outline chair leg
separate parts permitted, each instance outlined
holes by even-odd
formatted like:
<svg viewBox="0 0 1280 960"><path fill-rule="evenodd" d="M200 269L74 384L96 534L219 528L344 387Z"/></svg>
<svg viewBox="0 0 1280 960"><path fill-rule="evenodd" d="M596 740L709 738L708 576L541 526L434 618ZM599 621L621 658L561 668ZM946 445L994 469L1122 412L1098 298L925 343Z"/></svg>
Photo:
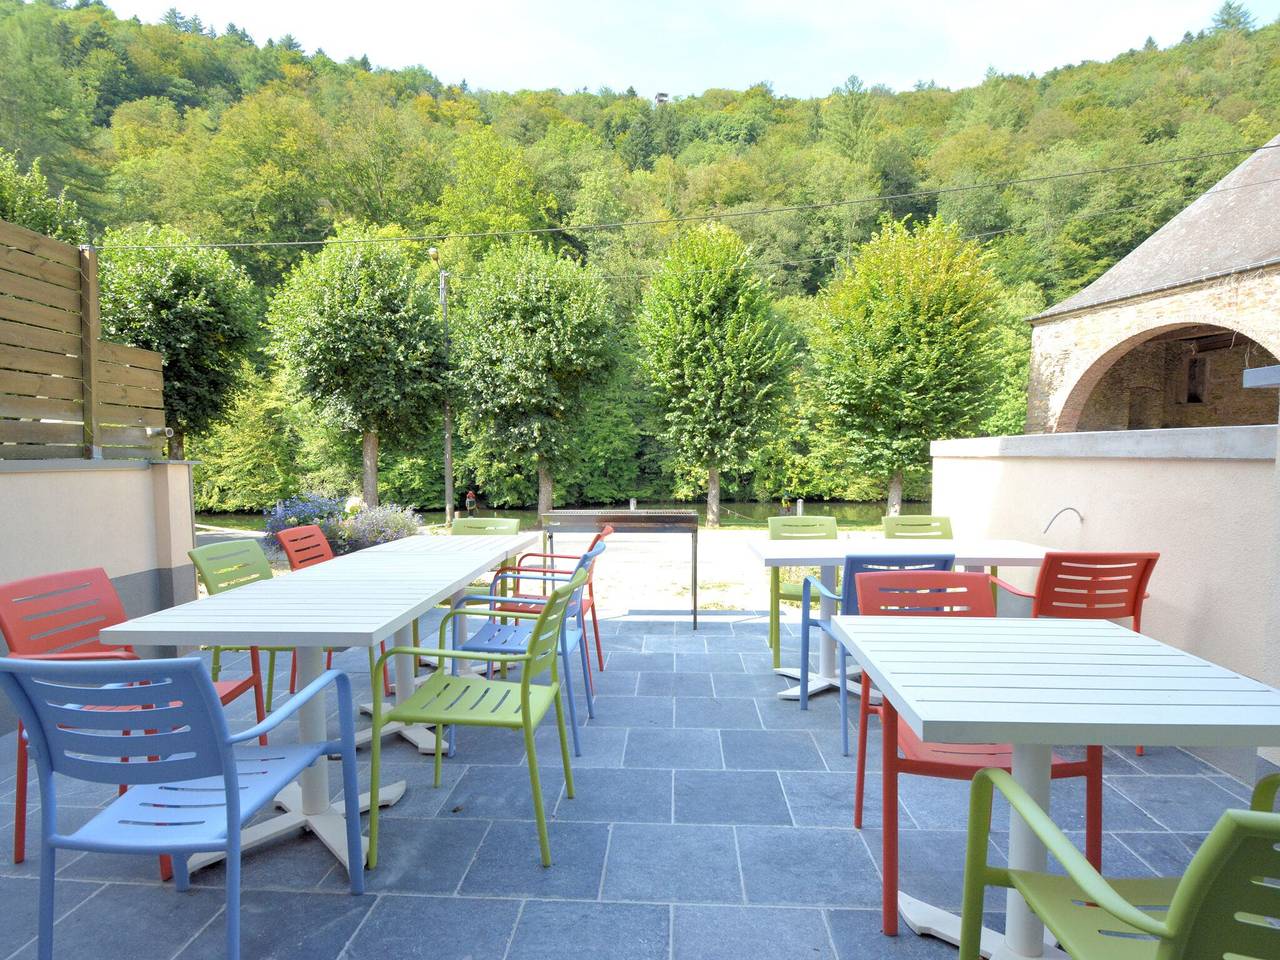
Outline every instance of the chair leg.
<svg viewBox="0 0 1280 960"><path fill-rule="evenodd" d="M561 687L567 701L569 719L572 730L574 746L574 756L581 756L575 701L572 689L571 676L569 672L569 662L567 651L564 646L563 630L561 636L562 649L561 653L565 667L565 675Z"/></svg>
<svg viewBox="0 0 1280 960"><path fill-rule="evenodd" d="M838 644L838 665L839 695L842 753L843 756L849 756L848 707L847 672L847 652L842 644Z"/></svg>
<svg viewBox="0 0 1280 960"><path fill-rule="evenodd" d="M594 601L593 585L589 585L588 589L591 600L590 601L591 616L599 669L602 673L605 669L601 638L598 622L598 616Z"/></svg>
<svg viewBox="0 0 1280 960"><path fill-rule="evenodd" d="M808 710L808 682L811 620L809 610L807 606L802 612L801 644L800 655L799 706L801 710Z"/></svg>
<svg viewBox="0 0 1280 960"><path fill-rule="evenodd" d="M882 856L883 870L882 929L885 936L896 936L898 932L898 809L897 799L898 779L898 715L891 703L885 697L881 714L883 761Z"/></svg>
<svg viewBox="0 0 1280 960"><path fill-rule="evenodd" d="M266 718L266 708L264 698L264 691L258 650L250 650L250 655L253 672L253 690L257 720L260 724ZM268 737L266 733L259 737L259 744L264 747L268 745Z"/></svg>
<svg viewBox="0 0 1280 960"><path fill-rule="evenodd" d="M532 726L526 716L523 730L527 754L532 795L538 834L542 866L551 867L551 856L542 795Z"/></svg>
<svg viewBox="0 0 1280 960"><path fill-rule="evenodd" d="M227 960L240 960L240 890L241 862L239 842L229 844L226 856L226 935L227 939L226 952Z"/></svg>
<svg viewBox="0 0 1280 960"><path fill-rule="evenodd" d="M212 679L215 683L220 679L221 661L221 648L216 646L212 648L210 669Z"/></svg>
<svg viewBox="0 0 1280 960"><path fill-rule="evenodd" d="M371 767L369 821L369 847L367 857L367 867L371 870L376 867L378 856L380 775L381 743L381 723L380 714L375 714L372 727L371 750ZM437 758L439 755L439 744L437 743Z"/></svg>
<svg viewBox="0 0 1280 960"><path fill-rule="evenodd" d="M1103 751L1101 746L1089 746L1086 753L1087 761L1086 788L1086 856L1092 866L1101 873L1102 867L1103 786Z"/></svg>
<svg viewBox="0 0 1280 960"><path fill-rule="evenodd" d="M589 719L594 717L594 687L591 675L590 658L587 646L585 618L579 613L580 642L578 643L584 672L584 685Z"/></svg>
<svg viewBox="0 0 1280 960"><path fill-rule="evenodd" d="M854 827L860 829L862 825L862 819L866 770L867 742L870 712L870 681L864 671L860 687L858 746L856 762L856 773Z"/></svg>
<svg viewBox="0 0 1280 960"><path fill-rule="evenodd" d="M558 690L555 699L555 708L566 788L566 794L568 798L573 799L575 795L575 790L572 770L565 727L564 710L559 692Z"/></svg>
<svg viewBox="0 0 1280 960"><path fill-rule="evenodd" d="M433 787L438 789L441 785L442 777L442 761L444 752L441 748L441 738L444 734L444 725L438 724L435 729L436 741L435 746L436 748L433 754ZM452 750L456 737L451 736L449 749Z"/></svg>
<svg viewBox="0 0 1280 960"><path fill-rule="evenodd" d="M270 713L273 707L274 687L276 668L276 651L273 650L268 652L268 670L265 685L265 698L264 707L266 712ZM294 692L291 686L290 693Z"/></svg>
<svg viewBox="0 0 1280 960"><path fill-rule="evenodd" d="M383 665L382 675L382 687L384 696L389 700L393 694L390 680L389 661ZM381 654L385 654L386 650L386 643L384 640L380 645L379 649Z"/></svg>
<svg viewBox="0 0 1280 960"><path fill-rule="evenodd" d="M175 884L175 888L179 891L187 891L189 887L189 874L187 854L175 854L161 859L170 859L172 866L172 873Z"/></svg>
<svg viewBox="0 0 1280 960"><path fill-rule="evenodd" d="M23 731L23 726L19 723L17 735L17 756L13 858L15 864L24 862L28 792L28 753Z"/></svg>
<svg viewBox="0 0 1280 960"><path fill-rule="evenodd" d="M42 858L40 870L39 902L38 909L38 960L54 960L53 935L55 900L56 849L45 841L42 845Z"/></svg>
<svg viewBox="0 0 1280 960"><path fill-rule="evenodd" d="M291 652L291 661L289 685L289 691L291 694L296 693L297 673L297 651Z"/></svg>
<svg viewBox="0 0 1280 960"><path fill-rule="evenodd" d="M352 894L359 895L364 893L364 857L359 806L359 795L354 742L354 718L344 718L342 765L344 810L346 825L349 881Z"/></svg>
<svg viewBox="0 0 1280 960"><path fill-rule="evenodd" d="M979 960L986 884L985 878L991 813L991 788L989 783L981 783L972 789L971 796L963 886L959 960ZM985 803L980 800L980 790L985 790Z"/></svg>
<svg viewBox="0 0 1280 960"><path fill-rule="evenodd" d="M780 568L771 568L770 573L769 641L770 648L773 658L773 669L781 667L780 650Z"/></svg>

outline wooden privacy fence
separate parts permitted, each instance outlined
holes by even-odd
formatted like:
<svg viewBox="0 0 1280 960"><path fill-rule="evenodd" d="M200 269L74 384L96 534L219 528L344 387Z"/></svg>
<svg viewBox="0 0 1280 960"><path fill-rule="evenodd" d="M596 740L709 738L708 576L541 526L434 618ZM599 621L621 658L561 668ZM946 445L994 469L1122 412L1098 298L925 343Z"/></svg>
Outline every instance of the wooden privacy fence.
<svg viewBox="0 0 1280 960"><path fill-rule="evenodd" d="M63 243L0 220L0 459L67 458L159 458L168 432L164 428L162 354L100 340L97 257L93 251Z"/></svg>

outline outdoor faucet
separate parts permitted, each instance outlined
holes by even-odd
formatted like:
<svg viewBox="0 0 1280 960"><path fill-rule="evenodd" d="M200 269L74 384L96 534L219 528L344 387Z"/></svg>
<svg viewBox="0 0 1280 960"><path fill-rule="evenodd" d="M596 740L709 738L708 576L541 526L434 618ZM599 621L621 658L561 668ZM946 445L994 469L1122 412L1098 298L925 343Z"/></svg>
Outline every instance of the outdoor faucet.
<svg viewBox="0 0 1280 960"><path fill-rule="evenodd" d="M1041 535L1047 534L1050 528L1059 516L1068 511L1075 513L1079 520L1083 525L1084 519L1078 508L1069 506L1061 509L1054 514L1044 528Z"/></svg>

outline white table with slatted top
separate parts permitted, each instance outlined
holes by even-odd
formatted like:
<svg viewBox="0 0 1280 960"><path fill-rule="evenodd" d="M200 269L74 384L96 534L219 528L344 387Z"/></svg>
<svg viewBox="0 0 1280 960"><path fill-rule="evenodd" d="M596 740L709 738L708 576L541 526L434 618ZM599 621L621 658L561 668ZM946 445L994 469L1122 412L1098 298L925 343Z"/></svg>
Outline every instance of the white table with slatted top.
<svg viewBox="0 0 1280 960"><path fill-rule="evenodd" d="M1280 691L1106 620L839 616L833 622L833 631L885 696L884 749L897 748L897 721L904 720L923 741L940 743L1012 743L1014 777L1043 808L1049 810L1051 756L1053 745L1280 746ZM1009 890L1005 936L984 930L983 955L1003 959L1065 955L1045 943L1043 926L1015 891ZM959 918L899 893L896 905L886 898L885 923L896 925L895 905L913 930L958 943ZM1015 814L1010 825L1009 866L1014 869L1045 870L1047 850ZM886 863L897 842L885 830ZM957 823L965 823L966 810L956 810ZM896 890L896 875L885 886Z"/></svg>
<svg viewBox="0 0 1280 960"><path fill-rule="evenodd" d="M767 568L792 567L819 567L821 583L830 590L835 591L837 573L848 555L859 554L908 558L944 554L953 556L956 569L982 569L1008 566L1037 567L1042 564L1047 548L1024 541L968 538L958 539L926 538L887 539L882 537L856 536L831 540L805 539L782 540L756 539L749 545ZM837 688L835 640L820 629L819 670L809 673L809 697ZM825 621L837 612L833 601L822 597L819 616ZM798 667L778 667L774 672L799 682L802 674ZM798 684L777 693L778 699L799 700L800 688ZM855 675L848 680L850 693L860 692ZM778 610L771 610L771 629L778 629Z"/></svg>
<svg viewBox="0 0 1280 960"><path fill-rule="evenodd" d="M415 536L392 542L131 620L101 631L102 642L139 648L202 645L259 645L297 648L300 687L322 674L325 647L375 648L386 639L396 646L411 646L413 625L443 600L459 598L476 577L538 543L538 534L533 532L502 536ZM245 849L305 827L315 833L338 859L346 863L344 824L341 805L331 803L326 763L316 763L275 799L285 813L245 829L243 843ZM327 739L324 700L318 696L299 710L299 736L304 743ZM394 656L397 702L414 692L414 656ZM438 749L434 733L425 727L388 727L386 732L398 732L427 753ZM403 781L383 788L379 798L384 804L395 803L405 791ZM190 859L192 870L216 861L217 855L200 855ZM426 637L423 646L435 646L435 637ZM369 794L361 795L362 809L367 809Z"/></svg>

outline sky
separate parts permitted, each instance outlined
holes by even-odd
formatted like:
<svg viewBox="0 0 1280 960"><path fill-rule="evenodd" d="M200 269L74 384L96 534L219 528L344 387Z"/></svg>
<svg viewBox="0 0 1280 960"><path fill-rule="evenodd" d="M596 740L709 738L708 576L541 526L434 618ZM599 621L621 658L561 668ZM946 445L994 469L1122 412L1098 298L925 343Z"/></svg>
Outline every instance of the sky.
<svg viewBox="0 0 1280 960"><path fill-rule="evenodd" d="M1003 73L1035 73L1088 59L1104 60L1142 44L1150 35L1163 47L1208 26L1219 0L1076 0L1070 4L1022 0L914 0L910 4L859 0L650 0L646 3L575 0L440 2L406 0L106 0L117 15L155 22L173 5L221 31L230 21L247 30L258 43L290 32L309 53L321 48L334 60L366 54L377 67L423 65L448 84L465 80L475 90L635 88L643 96L696 94L713 87L740 89L766 80L780 96L824 96L854 73L866 83L905 89L922 80L953 88L978 84L990 66ZM1280 0L1245 0L1260 26L1280 17Z"/></svg>

